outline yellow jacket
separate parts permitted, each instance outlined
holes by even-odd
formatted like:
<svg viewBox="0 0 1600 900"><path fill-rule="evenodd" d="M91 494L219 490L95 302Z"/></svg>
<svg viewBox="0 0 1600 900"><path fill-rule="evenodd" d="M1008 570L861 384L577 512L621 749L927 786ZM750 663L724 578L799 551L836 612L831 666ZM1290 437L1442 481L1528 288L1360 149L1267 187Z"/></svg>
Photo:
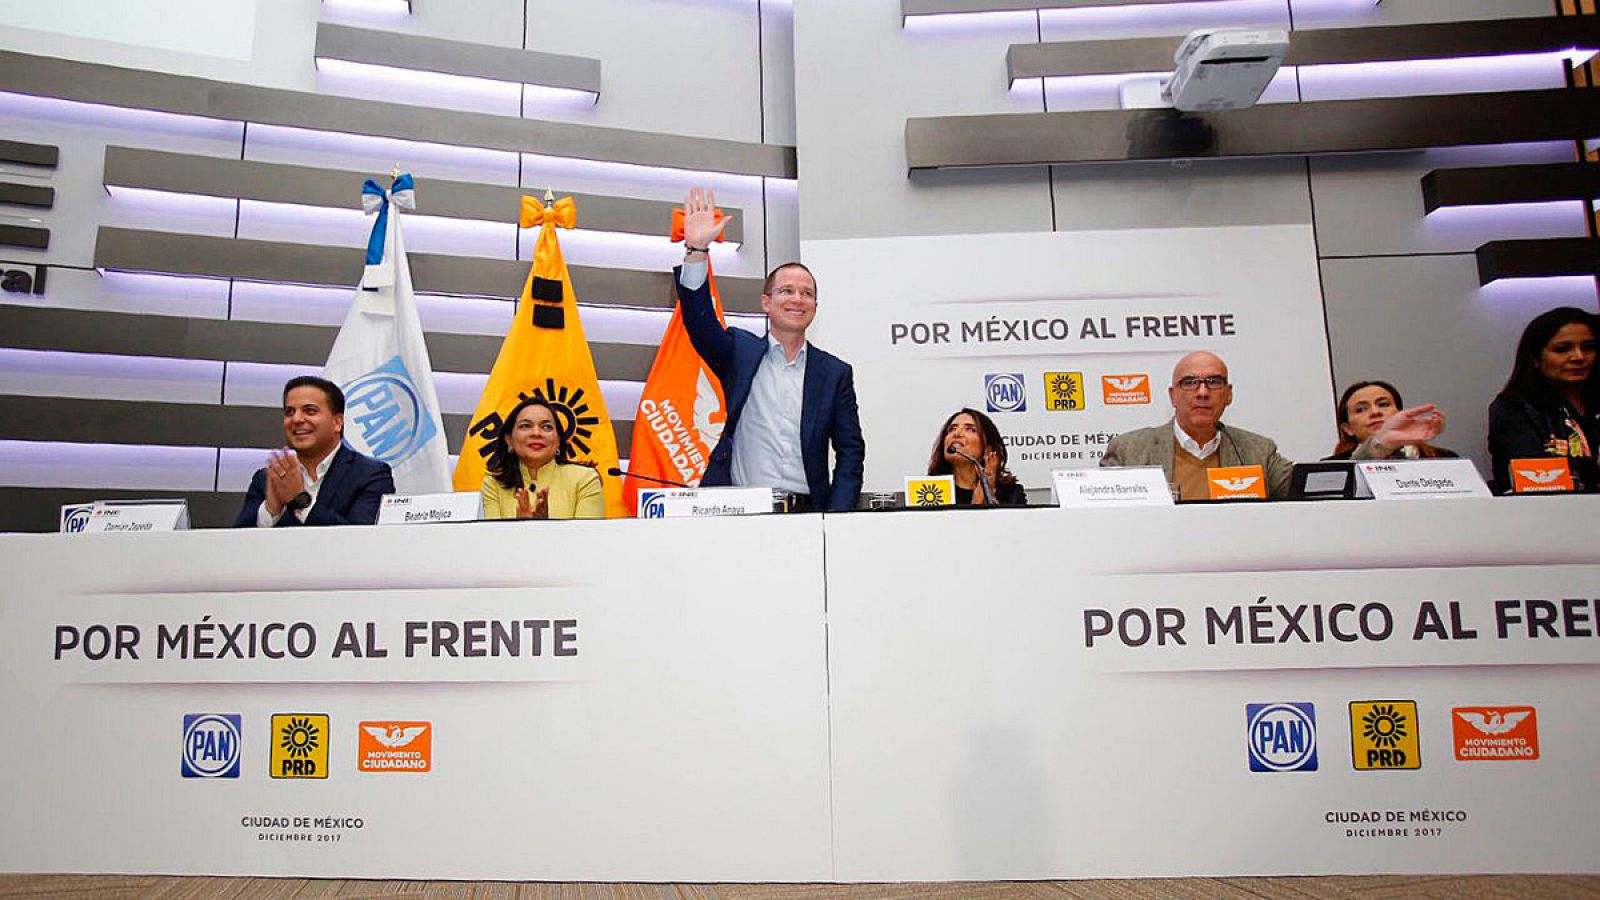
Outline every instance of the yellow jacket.
<svg viewBox="0 0 1600 900"><path fill-rule="evenodd" d="M534 485L533 490L548 487L548 515L549 519L605 518L605 502L601 480L596 470L585 465L548 463L540 468L536 476L531 476L525 464L519 461L518 465L524 485ZM492 475L486 475L482 483L483 514L485 519L516 519L518 506L515 490L504 486Z"/></svg>

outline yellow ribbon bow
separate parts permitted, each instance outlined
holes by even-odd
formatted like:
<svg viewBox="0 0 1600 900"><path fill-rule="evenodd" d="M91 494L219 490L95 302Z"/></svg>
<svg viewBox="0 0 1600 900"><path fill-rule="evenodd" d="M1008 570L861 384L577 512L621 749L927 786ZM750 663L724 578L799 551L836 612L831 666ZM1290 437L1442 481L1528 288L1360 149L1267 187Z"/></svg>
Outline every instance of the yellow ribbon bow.
<svg viewBox="0 0 1600 900"><path fill-rule="evenodd" d="M572 197L562 198L554 203L551 207L547 207L536 198L529 196L522 196L521 201L520 228L529 228L549 223L561 228L574 229L577 221L576 207Z"/></svg>

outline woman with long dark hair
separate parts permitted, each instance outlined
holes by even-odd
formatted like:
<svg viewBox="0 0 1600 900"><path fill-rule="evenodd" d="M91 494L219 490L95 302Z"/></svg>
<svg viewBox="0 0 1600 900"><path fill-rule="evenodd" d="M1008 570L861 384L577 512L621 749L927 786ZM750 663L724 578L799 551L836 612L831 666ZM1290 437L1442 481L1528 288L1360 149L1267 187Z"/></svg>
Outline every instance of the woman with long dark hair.
<svg viewBox="0 0 1600 900"><path fill-rule="evenodd" d="M520 401L506 417L500 433L492 444L481 489L485 519L529 518L604 518L606 510L600 475L591 467L572 462L573 454L554 407L538 396Z"/></svg>
<svg viewBox="0 0 1600 900"><path fill-rule="evenodd" d="M1528 324L1519 341L1510 378L1489 409L1489 445L1497 491L1509 489L1509 464L1515 458L1560 457L1568 460L1578 490L1600 490L1600 464L1596 464L1600 446L1600 380L1596 376L1596 337L1600 330L1600 319L1590 312L1575 307L1560 307L1539 315Z"/></svg>
<svg viewBox="0 0 1600 900"><path fill-rule="evenodd" d="M985 414L969 408L962 408L950 416L941 428L932 449L927 475L954 475L955 498L957 505L986 505L983 483L988 480L996 505L1026 505L1026 491L1007 468L1007 453L1003 439L993 421Z"/></svg>
<svg viewBox="0 0 1600 900"><path fill-rule="evenodd" d="M1389 382L1378 380L1363 380L1352 383L1339 398L1335 411L1338 441L1331 455L1324 458L1331 460L1349 460L1363 443L1381 431L1386 421L1405 408L1397 389ZM1410 459L1423 458L1456 457L1456 452L1426 443L1415 443L1402 446L1391 455Z"/></svg>

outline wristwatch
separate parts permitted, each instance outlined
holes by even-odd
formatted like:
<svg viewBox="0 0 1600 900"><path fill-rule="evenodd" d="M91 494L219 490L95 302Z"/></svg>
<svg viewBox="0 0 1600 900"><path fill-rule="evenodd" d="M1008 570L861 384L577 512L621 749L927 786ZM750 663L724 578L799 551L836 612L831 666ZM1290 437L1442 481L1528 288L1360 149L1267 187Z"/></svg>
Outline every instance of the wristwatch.
<svg viewBox="0 0 1600 900"><path fill-rule="evenodd" d="M308 491L300 491L287 505L288 509L295 511L302 510L308 508L313 504L313 500Z"/></svg>

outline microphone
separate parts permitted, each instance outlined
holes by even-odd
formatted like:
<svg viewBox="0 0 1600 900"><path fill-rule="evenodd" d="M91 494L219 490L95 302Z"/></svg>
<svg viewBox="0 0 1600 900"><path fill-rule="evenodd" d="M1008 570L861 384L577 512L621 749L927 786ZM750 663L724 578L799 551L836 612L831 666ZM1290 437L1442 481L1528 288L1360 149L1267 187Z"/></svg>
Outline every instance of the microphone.
<svg viewBox="0 0 1600 900"><path fill-rule="evenodd" d="M641 480L668 486L680 488L693 489L693 485L686 484L681 482L658 478L637 473L626 472L616 466L609 468L608 473L611 477L631 477Z"/></svg>
<svg viewBox="0 0 1600 900"><path fill-rule="evenodd" d="M977 459L963 451L956 441L952 441L945 449L946 454L954 454L959 456L970 463L975 467L986 505L994 506L996 502L992 486L987 473L981 463Z"/></svg>

